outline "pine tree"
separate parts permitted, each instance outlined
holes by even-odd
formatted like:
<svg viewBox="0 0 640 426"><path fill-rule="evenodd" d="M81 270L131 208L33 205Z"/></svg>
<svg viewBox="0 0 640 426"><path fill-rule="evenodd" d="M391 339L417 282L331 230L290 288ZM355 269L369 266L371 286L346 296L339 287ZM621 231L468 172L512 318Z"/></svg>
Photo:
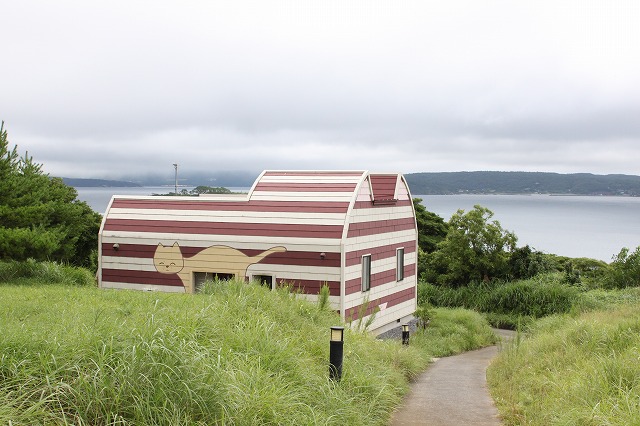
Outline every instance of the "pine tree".
<svg viewBox="0 0 640 426"><path fill-rule="evenodd" d="M38 260L52 260L84 266L91 266L92 252L97 249L97 235L101 218L85 203L77 200L77 191L72 187L65 185L60 178L52 178L42 171L42 165L35 163L28 153L21 157L17 154L17 145L10 149L7 135L3 122L0 128L0 259L24 260L31 258Z"/></svg>

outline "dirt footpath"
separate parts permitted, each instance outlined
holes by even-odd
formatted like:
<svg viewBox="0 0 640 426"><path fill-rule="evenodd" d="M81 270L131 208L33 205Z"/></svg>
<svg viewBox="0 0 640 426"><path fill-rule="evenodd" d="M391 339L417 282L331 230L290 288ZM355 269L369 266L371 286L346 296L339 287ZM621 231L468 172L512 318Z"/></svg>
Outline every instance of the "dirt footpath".
<svg viewBox="0 0 640 426"><path fill-rule="evenodd" d="M394 413L390 422L391 426L425 425L430 426L452 425L497 426L501 424L497 410L487 388L486 377L486 370L491 360L498 352L498 346L493 346L450 357L442 358L433 363L413 384L410 392L406 397L405 404ZM508 338L514 333L510 332L496 331L501 336Z"/></svg>

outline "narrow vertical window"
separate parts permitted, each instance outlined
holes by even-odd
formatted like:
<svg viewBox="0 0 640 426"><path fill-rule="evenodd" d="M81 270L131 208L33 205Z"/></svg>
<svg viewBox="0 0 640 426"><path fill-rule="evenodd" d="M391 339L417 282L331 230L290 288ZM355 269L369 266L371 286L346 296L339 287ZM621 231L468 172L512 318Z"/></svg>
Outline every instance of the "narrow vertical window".
<svg viewBox="0 0 640 426"><path fill-rule="evenodd" d="M366 255L362 257L362 291L369 291L371 284L371 255Z"/></svg>
<svg viewBox="0 0 640 426"><path fill-rule="evenodd" d="M397 261L396 270L396 280L401 282L404 278L404 248L398 248L396 252Z"/></svg>

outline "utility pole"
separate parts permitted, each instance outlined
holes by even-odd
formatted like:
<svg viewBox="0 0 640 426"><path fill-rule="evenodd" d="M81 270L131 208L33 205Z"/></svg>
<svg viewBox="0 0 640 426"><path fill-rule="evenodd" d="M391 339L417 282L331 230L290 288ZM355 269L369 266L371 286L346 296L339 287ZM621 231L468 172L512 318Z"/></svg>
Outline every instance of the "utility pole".
<svg viewBox="0 0 640 426"><path fill-rule="evenodd" d="M173 164L175 171L175 195L179 194L178 193L177 191L178 183L178 164L176 163Z"/></svg>

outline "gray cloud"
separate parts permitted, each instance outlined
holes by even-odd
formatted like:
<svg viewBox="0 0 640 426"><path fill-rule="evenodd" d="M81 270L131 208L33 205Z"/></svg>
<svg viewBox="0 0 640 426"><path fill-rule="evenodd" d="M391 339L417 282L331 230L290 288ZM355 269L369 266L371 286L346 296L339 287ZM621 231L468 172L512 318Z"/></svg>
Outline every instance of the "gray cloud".
<svg viewBox="0 0 640 426"><path fill-rule="evenodd" d="M640 37L640 5L630 0L605 5L576 1L557 3L490 1L416 2L277 2L172 2L116 1L101 5L69 0L52 4L26 0L4 7L0 34L5 58L0 81L0 110L12 143L31 153L51 174L90 177L113 177L161 170L176 162L194 170L260 170L264 168L351 168L400 171L515 170L640 174L640 138L640 52L634 44Z"/></svg>

